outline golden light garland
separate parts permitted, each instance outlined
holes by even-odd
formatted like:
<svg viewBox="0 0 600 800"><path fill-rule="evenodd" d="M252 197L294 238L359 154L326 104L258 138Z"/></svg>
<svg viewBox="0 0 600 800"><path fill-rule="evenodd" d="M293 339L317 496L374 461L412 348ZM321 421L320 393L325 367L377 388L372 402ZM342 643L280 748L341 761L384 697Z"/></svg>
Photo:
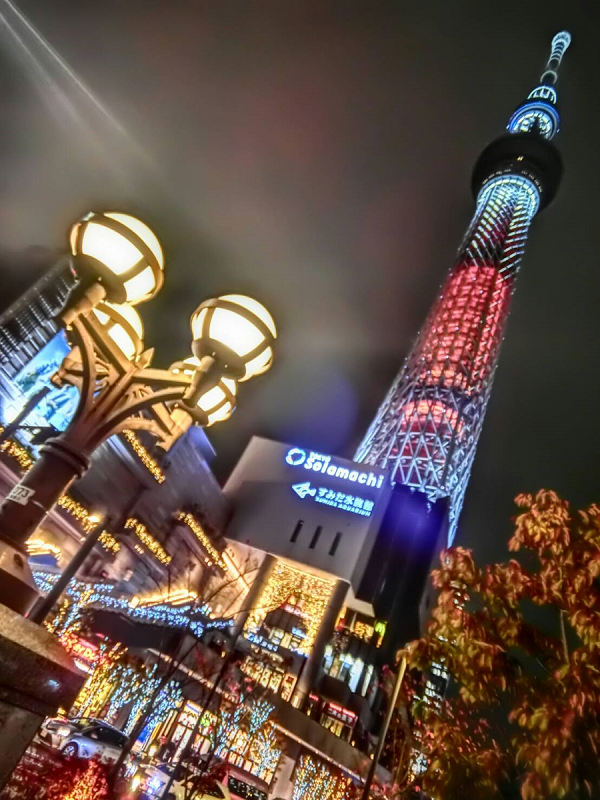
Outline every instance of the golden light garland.
<svg viewBox="0 0 600 800"><path fill-rule="evenodd" d="M326 764L306 753L299 758L295 771L292 800L343 800L348 795L352 782L339 771L332 772Z"/></svg>
<svg viewBox="0 0 600 800"><path fill-rule="evenodd" d="M334 582L293 567L279 560L273 567L266 584L254 608L250 613L244 629L257 631L268 613L286 603L292 603L294 610L302 619L306 628L306 637L298 647L298 651L309 654L332 594Z"/></svg>
<svg viewBox="0 0 600 800"><path fill-rule="evenodd" d="M104 704L110 688L110 678L115 666L127 651L126 647L119 643L112 645L101 643L99 650L99 658L93 670L80 691L73 705L82 716L85 712L90 716L92 711L100 710Z"/></svg>
<svg viewBox="0 0 600 800"><path fill-rule="evenodd" d="M99 515L86 509L84 506L66 494L60 497L57 504L68 513L76 518L81 524L83 529L88 533L94 529L100 520ZM8 440L0 444L0 451L5 453L10 457L15 459L22 470L26 472L32 467L35 461L31 454L21 445L17 442L13 440ZM0 425L0 434L4 429Z"/></svg>
<svg viewBox="0 0 600 800"><path fill-rule="evenodd" d="M137 595L133 597L129 603L130 608L145 607L149 607L154 605L168 603L175 606L195 602L198 597L197 592L184 588L171 588L157 594L149 595Z"/></svg>
<svg viewBox="0 0 600 800"><path fill-rule="evenodd" d="M132 529L135 534L150 552L163 564L169 564L172 558L164 549L160 543L149 533L145 525L137 519L132 517L127 520L124 527Z"/></svg>
<svg viewBox="0 0 600 800"><path fill-rule="evenodd" d="M32 456L24 447L14 440L6 440L0 444L0 451L5 452L8 456L16 459L21 469L26 471L32 467L35 461ZM4 431L4 427L0 427L0 434Z"/></svg>
<svg viewBox="0 0 600 800"><path fill-rule="evenodd" d="M227 565L223 560L219 551L214 546L201 525L191 513L183 512L179 512L177 516L177 520L184 522L196 536L215 564L225 570L227 569Z"/></svg>
<svg viewBox="0 0 600 800"><path fill-rule="evenodd" d="M52 555L58 558L62 552L60 547L41 539L35 539L29 538L26 543L26 547L28 555L33 556L48 555Z"/></svg>
<svg viewBox="0 0 600 800"><path fill-rule="evenodd" d="M79 522L86 533L90 533L97 525L101 519L100 515L94 512L91 512L80 503L66 494L59 497L58 504L64 511L72 516ZM26 472L32 467L35 461L29 452L17 442L13 440L8 440L0 444L0 451L5 453L16 460L22 470ZM117 546L116 550L112 549L112 552L117 552L119 548L118 543L113 539L114 544ZM114 548L114 545L109 545L107 549ZM0 425L0 434L4 430Z"/></svg>
<svg viewBox="0 0 600 800"><path fill-rule="evenodd" d="M115 554L119 552L121 548L121 546L114 536L104 529L100 535L98 540L103 547L109 552Z"/></svg>
<svg viewBox="0 0 600 800"><path fill-rule="evenodd" d="M132 430L124 430L123 435L127 440L145 468L150 472L153 477L159 484L164 482L166 477L159 464L150 454Z"/></svg>
<svg viewBox="0 0 600 800"><path fill-rule="evenodd" d="M101 517L97 513L91 512L80 503L68 495L65 494L60 497L57 504L65 511L81 523L82 528L88 533L94 529L100 521Z"/></svg>

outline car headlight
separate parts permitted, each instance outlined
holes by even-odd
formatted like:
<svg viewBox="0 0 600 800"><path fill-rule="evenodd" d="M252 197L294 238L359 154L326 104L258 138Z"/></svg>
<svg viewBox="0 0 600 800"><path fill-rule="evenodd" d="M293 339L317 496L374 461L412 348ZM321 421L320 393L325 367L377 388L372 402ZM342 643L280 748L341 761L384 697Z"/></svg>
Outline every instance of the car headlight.
<svg viewBox="0 0 600 800"><path fill-rule="evenodd" d="M72 731L71 730L68 726L59 726L56 730L57 734L61 736L66 736L70 735Z"/></svg>

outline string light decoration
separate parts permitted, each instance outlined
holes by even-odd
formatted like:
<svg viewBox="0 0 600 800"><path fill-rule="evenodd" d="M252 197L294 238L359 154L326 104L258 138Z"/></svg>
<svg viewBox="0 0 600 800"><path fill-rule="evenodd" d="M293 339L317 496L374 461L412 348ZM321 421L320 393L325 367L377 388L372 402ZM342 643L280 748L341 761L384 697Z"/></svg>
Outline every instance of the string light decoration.
<svg viewBox="0 0 600 800"><path fill-rule="evenodd" d="M200 542L214 563L224 570L227 570L227 565L223 559L220 552L215 548L202 526L190 512L178 512L177 519L187 525Z"/></svg>
<svg viewBox="0 0 600 800"><path fill-rule="evenodd" d="M246 699L242 695L234 706L228 709L221 709L215 723L209 731L209 736L217 757L228 760L266 781L270 781L279 762L282 752L278 735L270 719L275 707L267 701L250 697Z"/></svg>
<svg viewBox="0 0 600 800"><path fill-rule="evenodd" d="M197 609L194 605L178 606L175 607L166 603L148 607L130 608L125 598L121 603L127 603L127 611L128 615L146 622L163 625L171 627L180 627L188 629L196 636L201 636L205 629L204 624L200 621L191 619L191 616L202 609Z"/></svg>
<svg viewBox="0 0 600 800"><path fill-rule="evenodd" d="M61 548L51 543L41 539L29 539L26 543L26 547L28 555L31 556L52 555L59 559L62 551Z"/></svg>
<svg viewBox="0 0 600 800"><path fill-rule="evenodd" d="M197 614L208 615L211 609L209 605L205 604L199 608L195 605L190 603L175 606L168 603L163 603L147 607L131 606L131 598L127 596L114 596L114 584L95 583L91 584L82 581L72 580L66 591L66 596L54 618L45 624L48 629L59 636L68 630L78 631L84 609L93 604L106 608L120 611L132 617L144 622L188 629L197 636L201 636L205 629L204 622L192 618ZM37 570L32 573L37 586L43 593L48 593L57 579L54 573Z"/></svg>
<svg viewBox="0 0 600 800"><path fill-rule="evenodd" d="M135 534L149 551L155 556L159 562L165 565L170 563L172 558L165 550L162 546L149 532L144 524L136 518L131 517L126 522L124 527L133 530Z"/></svg>
<svg viewBox="0 0 600 800"><path fill-rule="evenodd" d="M145 729L149 737L157 726L165 720L172 711L179 708L183 700L183 694L181 686L178 682L171 680L161 689L151 711L146 723Z"/></svg>
<svg viewBox="0 0 600 800"><path fill-rule="evenodd" d="M213 746L216 746L216 755L221 756L230 749L239 730L244 716L248 713L248 709L244 702L243 696L240 696L239 701L232 709L222 709L218 717L217 723L213 730Z"/></svg>
<svg viewBox="0 0 600 800"><path fill-rule="evenodd" d="M127 648L119 644L111 646L103 642L100 647L100 656L75 702L79 715L96 716L105 709L107 721L114 721L120 709L134 701L125 727L125 733L131 733L141 715L146 709L160 681L156 674L157 664L149 666L131 661L127 656ZM182 698L182 689L177 681L171 680L159 691L147 723L153 729L166 718L171 711L180 705Z"/></svg>
<svg viewBox="0 0 600 800"><path fill-rule="evenodd" d="M17 442L14 440L6 440L0 444L0 451L5 453L11 458L15 459L22 470L26 471L32 467L35 460L29 451ZM4 428L0 427L0 433L4 432Z"/></svg>
<svg viewBox="0 0 600 800"><path fill-rule="evenodd" d="M122 644L110 644L106 642L102 642L99 647L99 657L75 701L74 706L78 712L79 716L93 716L101 710L109 699L111 691L116 687L111 680L117 666L123 659L126 649Z"/></svg>
<svg viewBox="0 0 600 800"><path fill-rule="evenodd" d="M75 517L81 524L83 529L88 533L94 529L100 520L99 515L86 509L82 504L65 494L59 498L58 505L66 512ZM8 440L0 443L0 451L5 453L10 457L16 460L22 471L27 472L36 461L30 452L15 440ZM0 425L0 435L4 429Z"/></svg>
<svg viewBox="0 0 600 800"><path fill-rule="evenodd" d="M365 641L370 641L373 637L375 630L372 626L366 623L361 621L356 621L354 627L353 632L355 636Z"/></svg>
<svg viewBox="0 0 600 800"><path fill-rule="evenodd" d="M92 531L97 525L101 519L100 515L95 512L91 512L80 503L66 494L60 497L57 504L67 513L74 517L81 525L84 530L88 533Z"/></svg>
<svg viewBox="0 0 600 800"><path fill-rule="evenodd" d="M127 735L131 734L137 722L150 700L152 695L159 683L159 679L155 677L151 677L156 672L154 664L147 676L138 686L139 691L136 692L135 701L131 709L124 731Z"/></svg>
<svg viewBox="0 0 600 800"><path fill-rule="evenodd" d="M58 578L56 574L38 570L34 570L33 573L34 580L38 589L45 594L48 593Z"/></svg>
<svg viewBox="0 0 600 800"><path fill-rule="evenodd" d="M142 677L140 674L140 670L129 664L116 664L107 679L114 688L110 695L110 701L106 713L106 718L110 723L114 720L120 709L135 698L142 683ZM143 676L147 679L148 673Z"/></svg>
<svg viewBox="0 0 600 800"><path fill-rule="evenodd" d="M266 584L255 606L250 612L244 630L246 632L258 632L268 612L279 607L285 603L292 606L294 612L301 616L306 627L306 636L296 648L297 652L305 655L309 654L332 594L335 582L314 575L291 566L283 562L277 561L272 568Z"/></svg>
<svg viewBox="0 0 600 800"><path fill-rule="evenodd" d="M250 704L250 710L248 730L249 734L253 735L265 726L266 723L274 710L274 705L266 700L256 700Z"/></svg>
<svg viewBox="0 0 600 800"><path fill-rule="evenodd" d="M154 479L160 484L164 482L166 477L163 471L158 463L150 454L132 430L125 430L123 433L124 438L127 440L133 450L140 460L142 464L151 474Z"/></svg>
<svg viewBox="0 0 600 800"><path fill-rule="evenodd" d="M77 631L81 624L82 612L85 607L94 603L106 604L114 590L114 585L109 583L90 583L73 579L69 584L65 592L65 596L54 618L44 623L48 630L60 637L69 630ZM40 570L34 570L32 574L37 586L44 594L48 593L58 578L56 574Z"/></svg>
<svg viewBox="0 0 600 800"><path fill-rule="evenodd" d="M113 554L119 553L121 547L120 543L116 540L114 536L104 529L100 535L98 540L105 550Z"/></svg>
<svg viewBox="0 0 600 800"><path fill-rule="evenodd" d="M351 786L351 781L340 773L334 773L322 762L305 753L300 758L297 764L295 772L292 800L344 800Z"/></svg>
<svg viewBox="0 0 600 800"><path fill-rule="evenodd" d="M170 588L159 594L139 596L138 594L131 599L130 604L131 608L154 606L165 603L169 603L173 605L181 605L186 603L193 602L197 599L198 595L196 592L183 588Z"/></svg>
<svg viewBox="0 0 600 800"><path fill-rule="evenodd" d="M250 746L250 758L258 764L257 774L260 779L270 782L271 778L278 766L282 753L277 732L273 724L266 724L253 740Z"/></svg>
<svg viewBox="0 0 600 800"><path fill-rule="evenodd" d="M64 763L60 764L46 779L48 790L44 796L49 800L100 800L109 796L107 775L109 769L97 759L86 760L80 759L69 759Z"/></svg>

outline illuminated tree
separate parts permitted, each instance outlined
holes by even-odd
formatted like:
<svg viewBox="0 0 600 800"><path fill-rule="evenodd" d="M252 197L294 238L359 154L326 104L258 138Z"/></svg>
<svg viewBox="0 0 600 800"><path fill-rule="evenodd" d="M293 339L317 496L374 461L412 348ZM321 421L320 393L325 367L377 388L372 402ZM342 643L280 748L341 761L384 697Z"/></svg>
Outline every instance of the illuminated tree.
<svg viewBox="0 0 600 800"><path fill-rule="evenodd" d="M292 800L343 800L347 797L351 782L348 778L344 777L341 772L332 769L319 760L306 753L300 756L295 772Z"/></svg>
<svg viewBox="0 0 600 800"><path fill-rule="evenodd" d="M251 760L255 763L259 778L269 781L279 762L282 750L280 738L271 720L275 706L264 697L264 688L245 677L231 693L231 685L227 692L220 695L218 707L215 711L215 723L210 730L211 750L199 759L201 771L205 771L203 762L210 766L213 756L224 760L231 753L238 757Z"/></svg>
<svg viewBox="0 0 600 800"><path fill-rule="evenodd" d="M442 553L442 567L432 574L439 596L426 636L406 648L410 666L425 671L441 663L451 676L448 701L442 702L423 694L412 710L418 721L413 730L426 769L417 779L428 796L448 800L468 795L479 798L504 797L508 786L518 784L523 800L600 797L600 585L600 509L595 505L572 516L569 504L553 492L541 491L535 496L521 495L515 499L522 512L517 516L509 550L520 553L520 559L478 568L470 551L458 547Z"/></svg>
<svg viewBox="0 0 600 800"><path fill-rule="evenodd" d="M62 768L55 781L48 780L49 789L47 795L47 800L100 800L108 797L108 786L106 774L106 767L94 760L86 761L78 759L74 769L69 770L69 762Z"/></svg>
<svg viewBox="0 0 600 800"><path fill-rule="evenodd" d="M119 644L111 644L106 641L99 644L98 657L92 667L91 672L74 703L80 716L96 716L110 698L111 693L115 691L121 678L126 681L128 665L124 663L125 648Z"/></svg>
<svg viewBox="0 0 600 800"><path fill-rule="evenodd" d="M52 760L41 758L33 759L29 769L22 767L13 774L7 786L0 796L12 800L101 800L109 797L107 777L107 766L94 759L90 760L76 757L66 759L56 755Z"/></svg>

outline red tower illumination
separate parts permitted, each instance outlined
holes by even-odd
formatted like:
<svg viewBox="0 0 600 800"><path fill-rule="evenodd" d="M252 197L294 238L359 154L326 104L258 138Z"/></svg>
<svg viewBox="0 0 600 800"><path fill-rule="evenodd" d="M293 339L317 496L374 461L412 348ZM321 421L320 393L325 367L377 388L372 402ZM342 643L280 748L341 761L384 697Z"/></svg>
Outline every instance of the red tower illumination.
<svg viewBox="0 0 600 800"><path fill-rule="evenodd" d="M488 401L517 276L530 225L535 214L552 200L560 181L562 167L559 154L551 142L559 127L556 90L557 70L571 39L565 31L553 38L551 55L539 85L509 119L508 133L488 146L479 158L472 178L477 207L458 254L457 259L404 365L354 458L372 465L391 468L392 479L426 492L433 499L449 497L449 543L454 536Z"/></svg>

